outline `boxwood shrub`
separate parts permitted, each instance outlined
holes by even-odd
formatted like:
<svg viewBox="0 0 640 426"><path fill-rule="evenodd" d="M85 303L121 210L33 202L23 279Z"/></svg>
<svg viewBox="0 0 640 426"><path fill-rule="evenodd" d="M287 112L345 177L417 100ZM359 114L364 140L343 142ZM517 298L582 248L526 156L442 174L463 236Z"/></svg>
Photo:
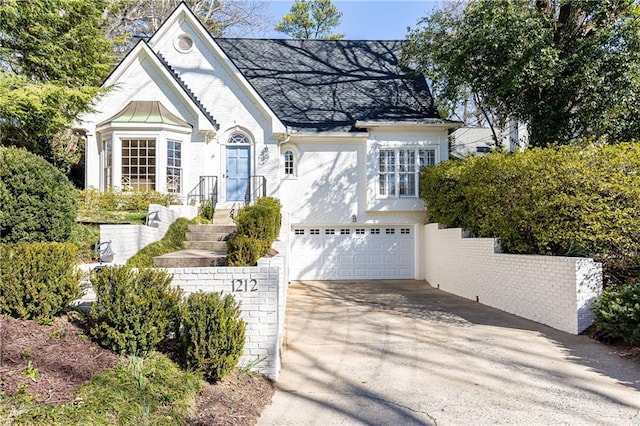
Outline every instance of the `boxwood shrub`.
<svg viewBox="0 0 640 426"><path fill-rule="evenodd" d="M596 324L614 337L622 340L632 345L640 346L640 285L636 282L630 282L615 289L611 289L605 292L601 298L593 304L592 309L596 318Z"/></svg>
<svg viewBox="0 0 640 426"><path fill-rule="evenodd" d="M472 157L463 161L448 161L422 171L420 183L422 197L426 204L429 220L449 226L462 227L478 237L498 237L504 250L513 253L590 256L604 263L607 283L612 284L623 282L640 272L640 143L624 143L612 146L589 144L541 149L537 148L514 154L495 153L482 157Z"/></svg>
<svg viewBox="0 0 640 426"><path fill-rule="evenodd" d="M143 356L151 351L172 332L176 330L179 320L179 308L183 290L171 286L172 276L162 270L150 269L135 270L127 266L105 267L92 274L91 281L96 294L96 300L89 315L91 322L90 334L101 345L123 355Z"/></svg>
<svg viewBox="0 0 640 426"><path fill-rule="evenodd" d="M237 364L244 348L246 323L240 318L240 306L230 294L223 296L217 293L207 293L200 292L190 294L185 301L182 312L182 320L179 335L179 352L185 366L201 372L206 379L215 382L230 372Z"/></svg>
<svg viewBox="0 0 640 426"><path fill-rule="evenodd" d="M69 303L79 297L81 291L79 281L81 273L74 267L77 254L77 247L70 243L17 243L15 244L0 244L0 314L6 314L14 318L31 319L41 323L47 323L53 320L54 316L63 311Z"/></svg>
<svg viewBox="0 0 640 426"><path fill-rule="evenodd" d="M230 266L247 266L254 265L260 257L266 254L279 234L281 225L281 203L276 199L269 196L258 199L255 205L243 208L234 219L237 226L236 234L233 239L229 240L227 246L227 261Z"/></svg>
<svg viewBox="0 0 640 426"><path fill-rule="evenodd" d="M65 175L42 158L23 149L8 147L0 147L0 242L64 242L69 239L75 222L77 211L76 191Z"/></svg>

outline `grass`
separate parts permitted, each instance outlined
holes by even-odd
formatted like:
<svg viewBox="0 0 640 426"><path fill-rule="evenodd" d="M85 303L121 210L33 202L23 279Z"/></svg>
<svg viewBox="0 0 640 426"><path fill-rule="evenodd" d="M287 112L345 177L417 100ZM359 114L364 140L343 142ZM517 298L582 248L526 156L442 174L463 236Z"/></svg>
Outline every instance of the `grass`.
<svg viewBox="0 0 640 426"><path fill-rule="evenodd" d="M78 397L74 403L54 406L37 404L32 398L24 394L9 398L0 396L0 424L51 424L62 425L95 424L176 425L185 423L190 411L195 405L195 398L200 390L201 378L198 374L181 370L178 366L164 355L158 353L154 353L147 358L131 358L127 364L94 375L90 381L79 389Z"/></svg>
<svg viewBox="0 0 640 426"><path fill-rule="evenodd" d="M184 243L186 239L186 233L190 224L209 223L207 220L201 217L197 217L191 220L184 218L179 218L173 223L170 226L164 237L160 240L149 245L142 249L127 261L126 265L129 266L141 268L154 266L153 258L159 256L184 249Z"/></svg>
<svg viewBox="0 0 640 426"><path fill-rule="evenodd" d="M93 210L83 209L78 212L75 225L72 231L70 241L74 243L78 247L79 253L79 257L78 261L82 263L89 263L97 260L94 250L95 244L100 241L100 235L99 224L120 224L124 223L139 224L144 224L147 211L141 211Z"/></svg>

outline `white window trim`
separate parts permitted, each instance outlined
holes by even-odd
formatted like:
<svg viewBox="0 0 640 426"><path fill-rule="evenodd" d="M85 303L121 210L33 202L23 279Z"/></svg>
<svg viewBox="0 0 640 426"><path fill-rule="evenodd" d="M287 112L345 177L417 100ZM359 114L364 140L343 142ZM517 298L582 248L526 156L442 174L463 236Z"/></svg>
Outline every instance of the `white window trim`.
<svg viewBox="0 0 640 426"><path fill-rule="evenodd" d="M282 162L279 166L280 173L283 179L290 180L296 180L298 177L298 170L300 155L298 147L294 144L290 143L282 144L280 149L281 155L280 157ZM293 174L285 174L285 154L287 151L291 151L293 155Z"/></svg>
<svg viewBox="0 0 640 426"><path fill-rule="evenodd" d="M379 145L376 154L375 184L376 198L379 199L415 199L419 198L419 150L430 150L434 152L434 165L438 164L440 160L439 151L439 147L432 145L414 144L408 145L392 144L386 145ZM399 150L415 150L416 165L415 191L415 195L400 195L400 174L403 173L399 171ZM395 156L394 186L395 190L395 194L381 194L380 179L380 159L382 151L393 151Z"/></svg>

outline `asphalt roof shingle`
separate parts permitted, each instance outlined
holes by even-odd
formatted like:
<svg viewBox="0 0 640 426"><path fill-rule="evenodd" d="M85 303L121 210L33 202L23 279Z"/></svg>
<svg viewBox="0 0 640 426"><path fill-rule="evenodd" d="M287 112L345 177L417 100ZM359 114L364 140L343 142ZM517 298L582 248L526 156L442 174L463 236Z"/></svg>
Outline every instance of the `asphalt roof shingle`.
<svg viewBox="0 0 640 426"><path fill-rule="evenodd" d="M285 125L299 131L354 131L355 121L412 121L439 118L430 92L424 78L401 69L398 63L402 41L311 40L214 39L267 104Z"/></svg>

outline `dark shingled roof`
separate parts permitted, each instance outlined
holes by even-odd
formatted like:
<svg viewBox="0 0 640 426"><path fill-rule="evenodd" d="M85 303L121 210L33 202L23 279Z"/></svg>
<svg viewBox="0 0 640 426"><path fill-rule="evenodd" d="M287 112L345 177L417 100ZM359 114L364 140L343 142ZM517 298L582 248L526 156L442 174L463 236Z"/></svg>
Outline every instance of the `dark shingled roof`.
<svg viewBox="0 0 640 426"><path fill-rule="evenodd" d="M284 124L299 131L355 131L354 125L356 121L417 121L439 118L424 77L412 74L398 65L402 41L311 40L214 39L267 104Z"/></svg>

